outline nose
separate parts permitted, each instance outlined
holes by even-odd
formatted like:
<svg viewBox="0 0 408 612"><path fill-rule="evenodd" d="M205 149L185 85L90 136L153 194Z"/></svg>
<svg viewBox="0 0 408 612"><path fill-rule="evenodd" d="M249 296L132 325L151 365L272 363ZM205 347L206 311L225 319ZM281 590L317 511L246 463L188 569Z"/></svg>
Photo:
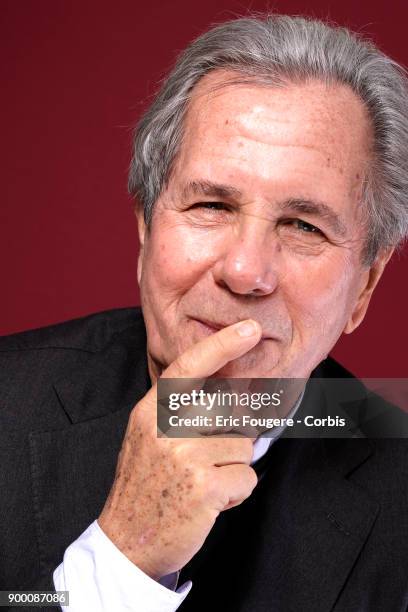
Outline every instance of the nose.
<svg viewBox="0 0 408 612"><path fill-rule="evenodd" d="M216 262L213 268L213 275L216 283L234 293L244 295L262 296L270 294L277 288L277 263L279 247L274 238L268 223L261 219L252 219L250 222L240 227L238 231L227 240L222 254Z"/></svg>

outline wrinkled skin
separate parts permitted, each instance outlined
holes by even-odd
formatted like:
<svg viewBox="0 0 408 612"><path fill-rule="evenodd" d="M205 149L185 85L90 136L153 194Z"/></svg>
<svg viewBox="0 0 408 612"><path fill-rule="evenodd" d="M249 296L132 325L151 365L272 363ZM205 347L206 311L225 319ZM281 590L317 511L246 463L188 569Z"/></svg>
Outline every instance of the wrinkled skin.
<svg viewBox="0 0 408 612"><path fill-rule="evenodd" d="M156 203L150 229L145 228L142 211L137 211L141 246L138 271L143 311L147 327L149 372L154 386L132 411L119 459L115 481L98 523L128 558L154 579L181 568L201 547L218 514L249 497L257 481L251 466L252 444L248 439L162 439L156 437L156 380L158 376L196 378L207 376L244 377L308 377L313 368L326 356L342 332L350 333L362 322L373 290L391 253L383 250L371 267L363 266L361 254L364 240L361 199L363 182L371 156L371 127L362 103L345 87L311 82L279 89L239 84L216 87L233 75L217 71L204 78L195 89L188 112L182 145L167 186ZM252 336L239 337L233 324L251 318L256 326Z"/></svg>
<svg viewBox="0 0 408 612"><path fill-rule="evenodd" d="M361 251L364 234L360 219L362 183L370 157L371 138L369 121L362 103L344 86L328 87L319 83L276 89L239 85L213 89L228 76L214 71L201 81L190 105L183 144L168 186L156 203L151 230L147 232L139 211L141 249L139 271L142 304L148 332L151 375L156 376L181 353L211 330L196 321L203 319L219 327L250 317L256 319L263 327L264 339L251 352L224 368L220 375L242 377L309 376L310 372L328 353L343 331L350 332L362 321L371 294L389 254L384 254L371 269L361 266ZM292 199L325 203L338 218L342 228L332 227L327 215L301 211L288 204ZM228 186L241 192L227 197L222 194L184 193L188 183L205 181Z"/></svg>

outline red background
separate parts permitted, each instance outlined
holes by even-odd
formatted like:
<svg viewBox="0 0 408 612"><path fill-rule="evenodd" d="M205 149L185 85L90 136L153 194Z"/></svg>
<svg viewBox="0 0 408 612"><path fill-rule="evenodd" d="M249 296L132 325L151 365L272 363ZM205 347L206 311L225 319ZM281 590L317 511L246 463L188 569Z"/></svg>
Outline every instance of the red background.
<svg viewBox="0 0 408 612"><path fill-rule="evenodd" d="M178 51L213 22L224 20L251 10L261 11L272 7L275 11L326 17L372 36L385 51L404 64L408 64L406 33L408 6L405 2L299 1L252 2L248 5L234 0L209 0L199 4L185 0L155 0L141 4L135 0L98 1L80 0L0 0L1 156L0 254L2 283L0 306L0 335L66 320L100 310L138 303L136 276L137 238L131 203L126 192L126 177L130 154L131 128L154 91L155 85L172 63ZM365 322L354 334L342 338L332 353L359 376L407 376L405 354L408 337L405 321L408 301L405 285L407 266L406 251L392 261L374 297Z"/></svg>

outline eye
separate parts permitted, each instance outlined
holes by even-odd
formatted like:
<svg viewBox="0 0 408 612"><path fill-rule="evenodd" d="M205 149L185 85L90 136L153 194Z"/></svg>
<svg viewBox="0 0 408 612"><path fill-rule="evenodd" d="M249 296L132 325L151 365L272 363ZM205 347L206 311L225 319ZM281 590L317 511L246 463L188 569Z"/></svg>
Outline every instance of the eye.
<svg viewBox="0 0 408 612"><path fill-rule="evenodd" d="M290 226L299 231L303 233L307 233L316 234L322 236L324 236L323 232L317 227L311 224L300 219L288 219L284 220L283 225Z"/></svg>
<svg viewBox="0 0 408 612"><path fill-rule="evenodd" d="M228 210L229 208L227 205L222 202L214 202L208 201L210 202L198 202L191 206L191 209L195 209L200 208L207 210L211 210L215 211L222 210Z"/></svg>

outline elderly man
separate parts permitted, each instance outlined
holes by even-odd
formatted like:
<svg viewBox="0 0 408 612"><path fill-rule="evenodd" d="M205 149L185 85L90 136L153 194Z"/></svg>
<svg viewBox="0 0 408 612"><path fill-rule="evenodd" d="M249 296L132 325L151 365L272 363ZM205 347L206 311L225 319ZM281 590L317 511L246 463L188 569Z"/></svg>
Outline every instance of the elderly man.
<svg viewBox="0 0 408 612"><path fill-rule="evenodd" d="M240 612L305 610L315 612L408 610L407 443L403 440L311 440L223 438L169 439L156 437L157 379L164 378L268 378L351 377L327 355L342 333L350 333L363 321L372 293L395 247L406 237L408 223L408 119L406 78L398 66L374 47L346 30L299 18L273 16L235 20L212 29L187 48L137 128L129 188L136 197L140 247L138 273L143 308L109 312L2 340L2 475L8 495L1 501L3 523L1 589L51 589L70 590L70 610L138 611L213 610Z"/></svg>

